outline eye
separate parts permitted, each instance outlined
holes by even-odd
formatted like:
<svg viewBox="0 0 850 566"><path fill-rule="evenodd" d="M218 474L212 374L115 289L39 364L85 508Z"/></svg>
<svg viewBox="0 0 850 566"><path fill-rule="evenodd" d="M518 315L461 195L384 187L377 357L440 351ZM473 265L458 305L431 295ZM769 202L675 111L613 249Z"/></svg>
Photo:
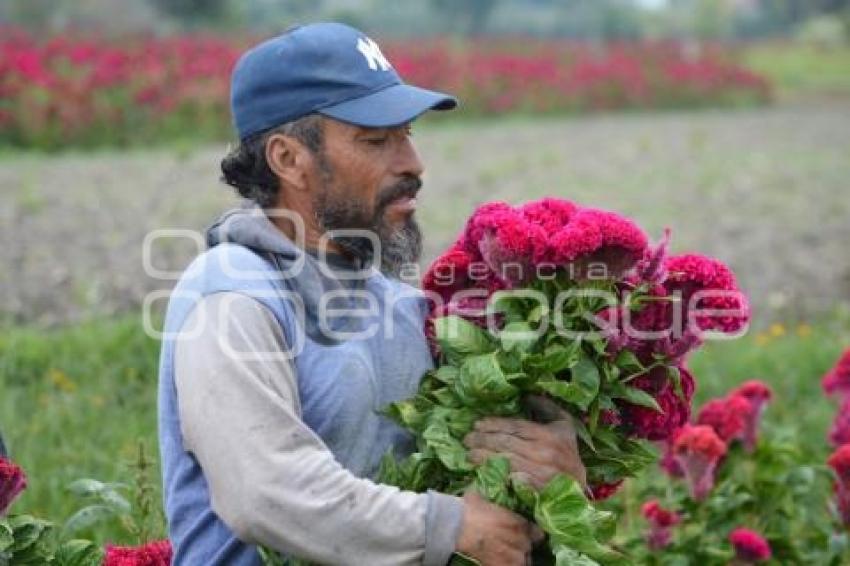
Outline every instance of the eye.
<svg viewBox="0 0 850 566"><path fill-rule="evenodd" d="M367 144L378 147L384 145L388 140L388 135L383 135L381 136L376 136L365 138L363 139Z"/></svg>

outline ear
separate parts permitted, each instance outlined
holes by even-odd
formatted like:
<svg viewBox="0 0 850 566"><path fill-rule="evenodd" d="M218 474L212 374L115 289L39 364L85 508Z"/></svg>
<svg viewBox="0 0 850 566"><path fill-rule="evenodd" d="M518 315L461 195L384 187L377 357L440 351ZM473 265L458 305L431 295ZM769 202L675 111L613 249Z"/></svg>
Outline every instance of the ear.
<svg viewBox="0 0 850 566"><path fill-rule="evenodd" d="M313 164L313 158L311 152L295 138L281 134L273 134L268 138L265 148L265 158L270 169L279 179L282 185L298 191L308 190L309 169Z"/></svg>

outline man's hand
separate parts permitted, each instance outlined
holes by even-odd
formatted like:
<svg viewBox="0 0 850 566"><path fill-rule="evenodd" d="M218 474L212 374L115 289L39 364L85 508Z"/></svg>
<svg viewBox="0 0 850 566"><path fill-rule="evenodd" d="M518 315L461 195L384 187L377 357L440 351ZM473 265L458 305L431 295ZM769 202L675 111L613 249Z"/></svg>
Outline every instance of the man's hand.
<svg viewBox="0 0 850 566"><path fill-rule="evenodd" d="M571 416L550 400L542 397L529 397L527 402L534 416L547 424L512 418L486 418L476 422L473 430L464 439L464 444L470 449L469 460L479 465L492 456L504 456L510 461L512 472L522 474L536 490L542 488L557 474L562 473L570 476L586 487L586 471L580 459L575 430Z"/></svg>
<svg viewBox="0 0 850 566"><path fill-rule="evenodd" d="M487 501L474 491L468 491L464 496L464 518L456 549L459 552L477 560L484 566L526 566L533 543L538 542L542 539L542 532L520 516Z"/></svg>

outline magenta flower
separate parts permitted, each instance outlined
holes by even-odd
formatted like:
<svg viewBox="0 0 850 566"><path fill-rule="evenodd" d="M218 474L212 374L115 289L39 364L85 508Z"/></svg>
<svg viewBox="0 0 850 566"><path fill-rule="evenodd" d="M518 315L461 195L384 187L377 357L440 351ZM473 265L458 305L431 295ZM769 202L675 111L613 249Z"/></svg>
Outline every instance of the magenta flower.
<svg viewBox="0 0 850 566"><path fill-rule="evenodd" d="M672 445L675 433L672 438L666 440L661 443L662 452L662 456L659 462L659 466L665 473L674 478L684 478L684 470L673 454L673 447Z"/></svg>
<svg viewBox="0 0 850 566"><path fill-rule="evenodd" d="M847 348L842 354L834 366L824 376L822 380L822 386L826 395L837 395L841 397L850 397L850 348Z"/></svg>
<svg viewBox="0 0 850 566"><path fill-rule="evenodd" d="M668 253L669 244L671 236L671 229L665 228L662 238L654 248L648 249L644 258L637 266L639 279L654 284L658 284L663 282L667 276L667 269L665 263Z"/></svg>
<svg viewBox="0 0 850 566"><path fill-rule="evenodd" d="M733 272L724 264L718 260L697 254L687 254L668 257L664 263L669 275L663 284L670 295L680 296L685 322L690 321L692 310L717 310L728 311L723 314L699 314L693 318L698 331L717 331L725 333L734 333L740 331L748 324L751 314L747 297L739 289ZM694 299L697 292L701 295Z"/></svg>
<svg viewBox="0 0 850 566"><path fill-rule="evenodd" d="M438 293L442 298L444 303L449 303L453 298L454 294L466 288L470 283L469 268L474 259L464 250L454 247L436 259L427 270L423 278L422 285L423 290Z"/></svg>
<svg viewBox="0 0 850 566"><path fill-rule="evenodd" d="M757 442L758 430L763 413L772 396L772 390L763 382L759 380L750 380L745 382L730 393L734 396L737 395L743 397L749 401L752 409L746 414L746 425L743 439L745 448L750 452L754 449Z"/></svg>
<svg viewBox="0 0 850 566"><path fill-rule="evenodd" d="M828 436L830 443L836 447L850 443L850 398L846 398L842 403L835 417Z"/></svg>
<svg viewBox="0 0 850 566"><path fill-rule="evenodd" d="M710 426L686 424L677 434L673 442L673 454L683 470L693 499L697 501L703 500L714 486L714 473L718 464L725 455L727 449L726 445Z"/></svg>
<svg viewBox="0 0 850 566"><path fill-rule="evenodd" d="M496 202L478 208L468 222L463 241L466 251L474 256L477 252L490 270L512 287L529 281L535 274L535 259L546 244L547 234L542 227L529 221L516 209L504 203Z"/></svg>
<svg viewBox="0 0 850 566"><path fill-rule="evenodd" d="M682 518L676 512L668 510L662 507L657 500L650 500L643 504L641 510L641 514L649 523L650 529L647 535L647 545L652 550L657 551L662 549L670 544L672 537L672 527L680 523Z"/></svg>
<svg viewBox="0 0 850 566"><path fill-rule="evenodd" d="M746 564L753 564L769 560L772 555L771 549L767 541L757 532L741 527L732 531L729 536L729 540L733 547L736 555L737 560Z"/></svg>
<svg viewBox="0 0 850 566"><path fill-rule="evenodd" d="M17 497L27 486L27 479L22 469L10 460L0 457L0 516L3 516Z"/></svg>
<svg viewBox="0 0 850 566"><path fill-rule="evenodd" d="M566 266L571 275L577 279L584 279L599 272L607 278L619 278L635 266L645 255L648 243L645 233L632 221L615 213L591 208L581 208L571 216L570 222L549 239L545 257L554 264Z"/></svg>
<svg viewBox="0 0 850 566"><path fill-rule="evenodd" d="M661 409L660 413L654 409L626 402L618 401L622 424L633 436L655 441L670 439L690 419L691 401L695 387L694 378L685 368L679 368L683 397L678 395L674 386L667 376L666 368L655 368L647 375L632 379L630 386L637 387L653 396Z"/></svg>
<svg viewBox="0 0 850 566"><path fill-rule="evenodd" d="M591 496L590 498L594 501L601 501L611 497L619 490L623 483L623 479L613 483L604 483L592 485L590 486Z"/></svg>
<svg viewBox="0 0 850 566"><path fill-rule="evenodd" d="M723 398L711 399L700 410L697 417L697 424L711 427L722 441L727 443L744 438L747 425L747 414L753 410L749 401L743 397L734 395Z"/></svg>
<svg viewBox="0 0 850 566"><path fill-rule="evenodd" d="M850 444L844 444L835 450L826 463L833 469L835 476L834 489L838 513L843 525L850 527Z"/></svg>
<svg viewBox="0 0 850 566"><path fill-rule="evenodd" d="M127 547L107 545L104 559L103 566L170 566L172 557L172 549L170 541L166 540L151 542L138 547Z"/></svg>
<svg viewBox="0 0 850 566"><path fill-rule="evenodd" d="M543 228L546 234L549 235L556 233L568 223L572 217L579 209L578 205L569 201L555 198L548 197L539 200L530 202L521 206L519 210L526 220Z"/></svg>

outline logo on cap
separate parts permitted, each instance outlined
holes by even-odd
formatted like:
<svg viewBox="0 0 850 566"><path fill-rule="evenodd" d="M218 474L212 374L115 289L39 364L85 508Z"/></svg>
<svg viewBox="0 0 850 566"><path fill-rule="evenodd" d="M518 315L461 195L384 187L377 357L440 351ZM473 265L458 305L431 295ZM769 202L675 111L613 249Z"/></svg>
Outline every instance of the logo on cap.
<svg viewBox="0 0 850 566"><path fill-rule="evenodd" d="M392 66L382 53L378 45L371 38L365 37L360 37L357 43L357 49L364 57L369 66L373 71L377 71L379 67L383 71L388 71Z"/></svg>

